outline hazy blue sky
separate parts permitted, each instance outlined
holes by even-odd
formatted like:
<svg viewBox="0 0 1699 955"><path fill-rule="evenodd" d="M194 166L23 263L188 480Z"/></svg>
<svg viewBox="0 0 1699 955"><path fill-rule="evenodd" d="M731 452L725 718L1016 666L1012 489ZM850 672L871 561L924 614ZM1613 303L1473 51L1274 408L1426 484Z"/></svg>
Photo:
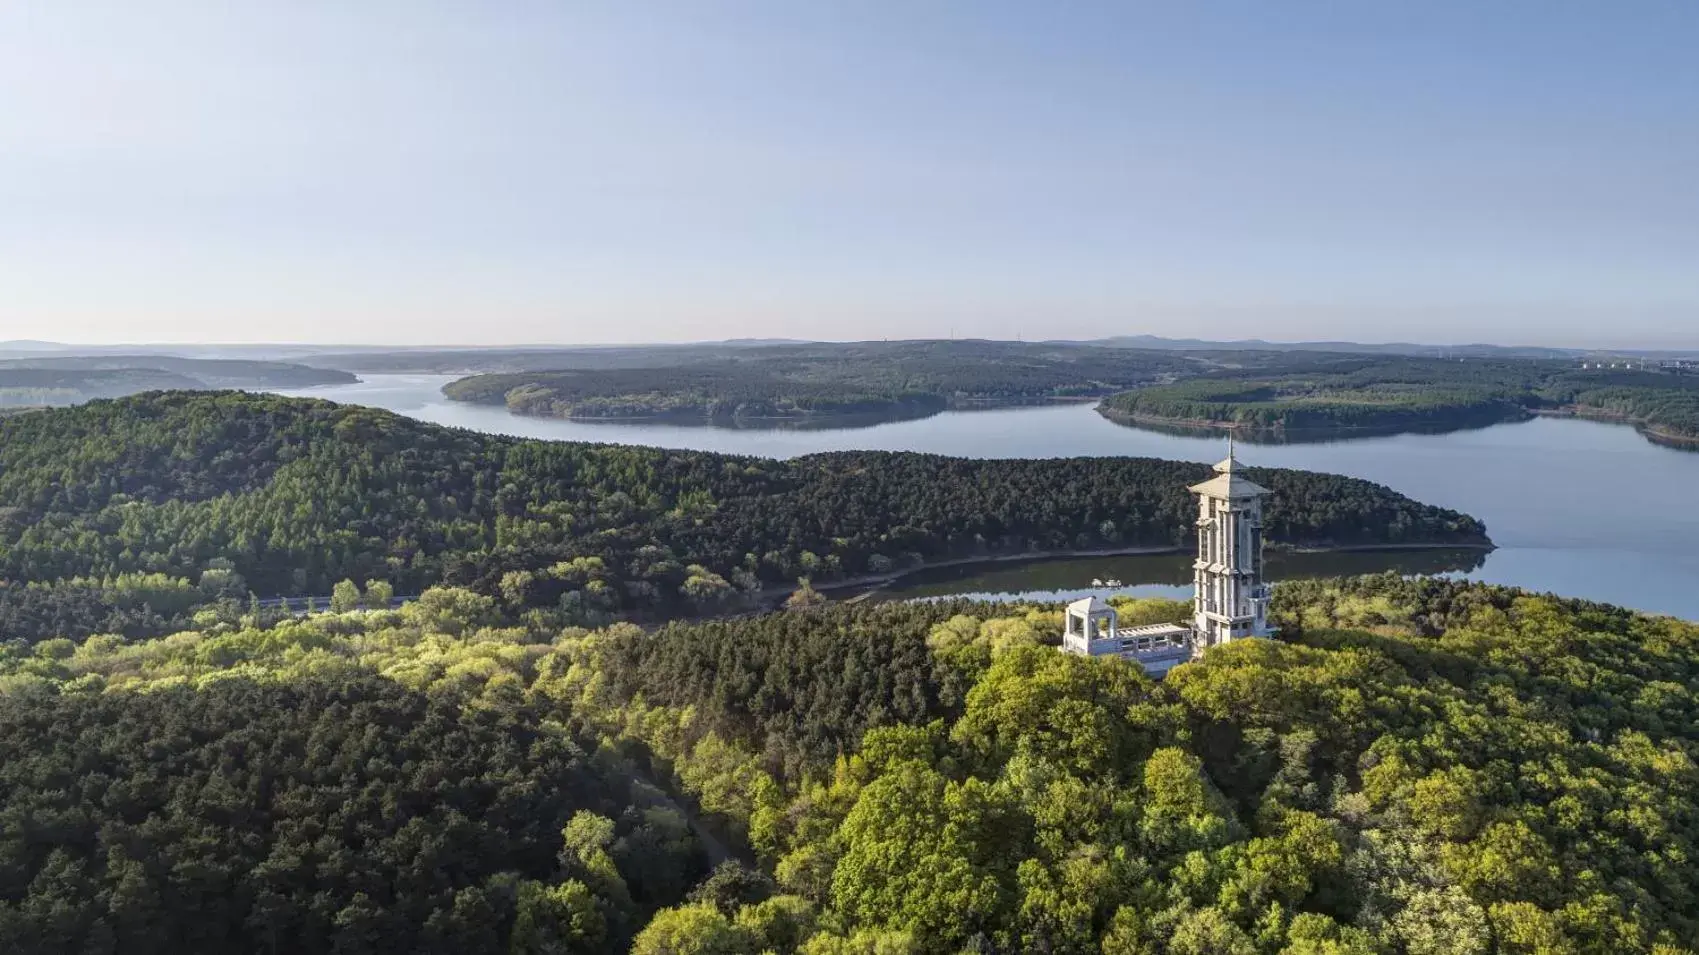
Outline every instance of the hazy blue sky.
<svg viewBox="0 0 1699 955"><path fill-rule="evenodd" d="M1228 3L657 2L21 0L0 4L0 339L510 343L786 337L1088 337L1112 334L1699 346L1699 2L1258 2Z"/></svg>

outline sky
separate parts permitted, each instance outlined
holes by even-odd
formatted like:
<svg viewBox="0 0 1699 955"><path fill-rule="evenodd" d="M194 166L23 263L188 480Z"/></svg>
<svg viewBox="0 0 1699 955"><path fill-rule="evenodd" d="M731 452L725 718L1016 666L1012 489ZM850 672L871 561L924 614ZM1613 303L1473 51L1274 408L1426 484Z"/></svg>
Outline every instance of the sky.
<svg viewBox="0 0 1699 955"><path fill-rule="evenodd" d="M731 338L1089 338L1112 335L1699 348L1699 4L1689 0L1429 2L721 2L578 3L567 0L121 0L0 2L0 340L486 344L683 341Z"/></svg>

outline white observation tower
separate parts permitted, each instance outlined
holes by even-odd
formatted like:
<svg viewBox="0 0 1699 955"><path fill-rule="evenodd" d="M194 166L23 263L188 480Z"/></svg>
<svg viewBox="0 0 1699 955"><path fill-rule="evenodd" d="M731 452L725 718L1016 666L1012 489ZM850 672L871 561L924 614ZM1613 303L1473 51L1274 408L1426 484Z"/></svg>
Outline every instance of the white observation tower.
<svg viewBox="0 0 1699 955"><path fill-rule="evenodd" d="M1270 492L1243 476L1230 439L1228 458L1214 467L1216 476L1189 489L1199 497L1198 544L1194 565L1195 589L1192 625L1163 624L1121 628L1116 610L1097 594L1067 605L1062 647L1065 652L1093 656L1117 656L1138 664L1152 677L1161 677L1178 664L1200 657L1208 648L1240 638L1269 636L1273 632L1266 622L1269 592L1263 581L1263 542L1262 499Z"/></svg>
<svg viewBox="0 0 1699 955"><path fill-rule="evenodd" d="M1194 565L1195 575L1193 656L1198 656L1210 647L1244 637L1262 637L1272 634L1267 622L1269 591L1263 581L1263 542L1262 499L1269 491L1243 477L1230 440L1228 457L1214 467L1216 476L1189 489L1199 497L1198 552Z"/></svg>

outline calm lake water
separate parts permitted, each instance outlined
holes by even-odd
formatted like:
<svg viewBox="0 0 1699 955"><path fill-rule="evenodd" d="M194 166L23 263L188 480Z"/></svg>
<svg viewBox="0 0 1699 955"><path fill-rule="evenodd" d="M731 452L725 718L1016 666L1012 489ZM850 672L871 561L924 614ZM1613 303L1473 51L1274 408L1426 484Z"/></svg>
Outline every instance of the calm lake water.
<svg viewBox="0 0 1699 955"><path fill-rule="evenodd" d="M1340 473L1379 482L1421 501L1465 511L1483 520L1499 548L1479 561L1468 555L1403 554L1295 555L1270 576L1309 576L1390 569L1412 572L1462 571L1477 579L1699 619L1699 453L1655 446L1629 427L1574 419L1541 419L1440 435L1402 435L1313 444L1243 446L1240 456L1247 464ZM287 393L380 407L423 420L494 433L563 440L609 442L784 458L829 450L903 450L982 458L1018 457L1141 456L1214 463L1224 455L1224 440L1166 434L1121 426L1104 419L1088 404L945 413L930 418L834 430L746 430L703 427L574 422L513 416L503 409L450 402L439 391L454 376L371 375L358 384L291 391ZM1084 592L1092 578L1121 579L1129 592L1186 596L1183 558L1094 559L942 569L904 580L893 594L924 596L954 593L1068 595Z"/></svg>

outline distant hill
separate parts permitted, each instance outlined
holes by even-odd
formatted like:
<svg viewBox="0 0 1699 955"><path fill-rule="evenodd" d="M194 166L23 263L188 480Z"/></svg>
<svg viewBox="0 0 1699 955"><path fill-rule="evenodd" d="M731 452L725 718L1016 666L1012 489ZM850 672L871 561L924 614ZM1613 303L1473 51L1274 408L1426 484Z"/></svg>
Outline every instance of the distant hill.
<svg viewBox="0 0 1699 955"><path fill-rule="evenodd" d="M349 383L359 380L350 373L295 364L227 359L196 359L154 355L46 356L0 360L0 407L70 405L101 398L114 398L153 390L210 390L232 388L255 389L290 388Z"/></svg>
<svg viewBox="0 0 1699 955"><path fill-rule="evenodd" d="M1148 335L1132 335L1093 340L1086 343L1106 347L1194 351L1247 350L1264 351L1309 351L1354 354L1399 355L1427 357L1466 357L1552 359L1573 358L1594 354L1593 350L1557 348L1534 346L1506 346L1490 344L1428 345L1412 343L1361 343L1342 341L1274 342L1259 339L1222 341L1210 341L1198 339L1177 339Z"/></svg>
<svg viewBox="0 0 1699 955"><path fill-rule="evenodd" d="M681 343L460 345L428 346L391 344L326 346L309 343L72 345L34 340L0 341L0 358L77 357L270 361L352 372L466 374L600 368L653 368L795 349L821 353L844 348L852 352L874 348L901 350L954 346L992 345L1013 348L1106 348L1188 353L1202 357L1232 353L1311 353L1572 360L1587 357L1615 357L1665 361L1680 359L1699 360L1699 350L1587 349L1473 343L1453 345L1335 341L1278 342L1259 339L1224 341L1144 335L1125 335L1092 340L1016 342L968 338L820 342L777 338L753 338Z"/></svg>

